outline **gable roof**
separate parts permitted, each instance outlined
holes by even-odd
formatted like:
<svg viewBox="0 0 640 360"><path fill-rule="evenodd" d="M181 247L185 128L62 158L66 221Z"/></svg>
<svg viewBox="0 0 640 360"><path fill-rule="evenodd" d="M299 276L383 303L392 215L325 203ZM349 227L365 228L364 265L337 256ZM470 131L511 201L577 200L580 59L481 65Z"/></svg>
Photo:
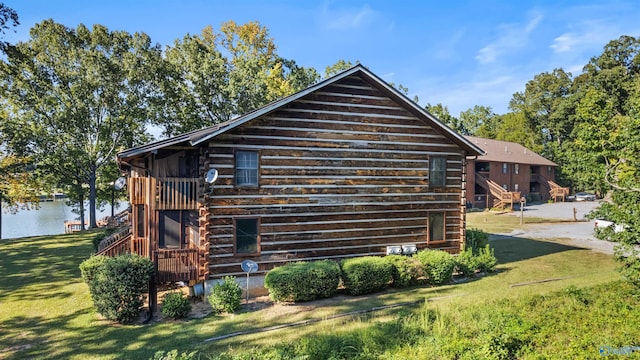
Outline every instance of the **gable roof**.
<svg viewBox="0 0 640 360"><path fill-rule="evenodd" d="M273 102L265 106L226 122L183 134L167 139L128 149L118 154L118 158L122 160L130 158L169 146L182 144L196 146L201 144L217 136L252 120L274 111L290 103L318 90L341 80L349 76L356 75L360 76L401 105L419 119L440 131L452 141L472 155L480 155L484 153L482 149L439 121L436 117L432 115L413 101L360 64L357 64L351 68L296 93Z"/></svg>
<svg viewBox="0 0 640 360"><path fill-rule="evenodd" d="M527 148L517 143L470 136L466 136L464 137L474 144L482 148L487 154L478 157L477 161L491 161L509 163L515 163L536 165L549 166L558 166L555 163L547 159Z"/></svg>

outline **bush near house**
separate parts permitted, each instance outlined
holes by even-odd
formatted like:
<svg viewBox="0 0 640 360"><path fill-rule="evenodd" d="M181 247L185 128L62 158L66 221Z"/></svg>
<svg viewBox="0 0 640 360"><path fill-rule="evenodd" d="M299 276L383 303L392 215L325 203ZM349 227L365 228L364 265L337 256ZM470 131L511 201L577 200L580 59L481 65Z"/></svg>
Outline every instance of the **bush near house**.
<svg viewBox="0 0 640 360"><path fill-rule="evenodd" d="M375 292L383 289L389 286L393 281L393 266L382 257L367 256L363 257L347 259L342 260L340 264L342 272L342 278L346 291L352 295L360 295Z"/></svg>
<svg viewBox="0 0 640 360"><path fill-rule="evenodd" d="M82 277L89 287L90 293L96 310L108 319L122 323L129 322L137 318L143 306L143 299L142 295L145 290L154 270L154 266L150 259L134 254L127 254L114 257L95 256L83 262L80 266Z"/></svg>
<svg viewBox="0 0 640 360"><path fill-rule="evenodd" d="M458 273L468 277L474 275L479 268L479 260L477 256L473 254L472 249L466 249L465 251L460 253L455 259L455 268Z"/></svg>
<svg viewBox="0 0 640 360"><path fill-rule="evenodd" d="M335 294L340 280L340 267L336 262L328 260L320 260L322 261L304 262L296 262L277 267L268 272L265 278L265 286L269 291L271 299L275 301L309 301L317 299L330 297Z"/></svg>
<svg viewBox="0 0 640 360"><path fill-rule="evenodd" d="M406 287L420 284L426 281L424 269L421 263L417 258L400 255L387 255L384 259L393 266L393 287Z"/></svg>
<svg viewBox="0 0 640 360"><path fill-rule="evenodd" d="M485 248L488 244L488 234L482 230L476 229L467 229L465 233L465 249L470 249L474 255L478 254L480 249Z"/></svg>
<svg viewBox="0 0 640 360"><path fill-rule="evenodd" d="M164 295L162 305L162 315L168 318L176 319L183 318L187 316L191 310L191 304L182 292L170 292Z"/></svg>
<svg viewBox="0 0 640 360"><path fill-rule="evenodd" d="M494 271L495 267L497 264L497 258L495 257L494 250L488 244L483 248L479 249L478 255L476 257L478 264L478 270L481 272L490 272Z"/></svg>
<svg viewBox="0 0 640 360"><path fill-rule="evenodd" d="M424 267L430 283L436 285L443 284L451 279L456 265L454 258L451 254L441 250L424 250L419 252L414 256L421 262Z"/></svg>
<svg viewBox="0 0 640 360"><path fill-rule="evenodd" d="M235 277L231 276L223 277L223 281L214 285L212 290L207 299L212 307L214 312L219 313L225 312L229 313L233 313L240 307L242 300L242 290L237 282Z"/></svg>

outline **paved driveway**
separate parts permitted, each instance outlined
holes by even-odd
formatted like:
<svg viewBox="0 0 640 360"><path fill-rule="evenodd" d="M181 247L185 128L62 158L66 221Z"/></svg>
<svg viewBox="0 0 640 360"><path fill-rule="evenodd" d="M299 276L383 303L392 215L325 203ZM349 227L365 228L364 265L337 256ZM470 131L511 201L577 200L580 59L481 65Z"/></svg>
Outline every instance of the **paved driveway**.
<svg viewBox="0 0 640 360"><path fill-rule="evenodd" d="M595 224L593 220L586 221L585 215L600 205L599 201L592 202L573 202L531 205L526 207L524 213L524 223L527 217L536 217L561 220L565 220L566 222L539 224L531 224L526 226L522 229L517 229L509 233L504 235L537 239L558 239L564 244L579 247L587 248L604 253L613 254L614 244L609 242L596 239L593 233ZM520 211L514 211L508 214L510 216L520 216ZM576 211L577 222L573 222L574 216L574 208Z"/></svg>

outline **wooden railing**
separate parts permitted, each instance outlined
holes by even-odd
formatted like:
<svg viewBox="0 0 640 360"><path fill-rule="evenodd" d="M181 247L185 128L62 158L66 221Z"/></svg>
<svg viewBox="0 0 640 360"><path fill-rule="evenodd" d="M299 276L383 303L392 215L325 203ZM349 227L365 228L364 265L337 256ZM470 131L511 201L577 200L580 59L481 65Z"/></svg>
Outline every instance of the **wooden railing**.
<svg viewBox="0 0 640 360"><path fill-rule="evenodd" d="M113 243L107 247L99 250L97 254L100 255L111 256L109 257L130 253L134 253L146 257L148 254L148 242L143 238L139 238L133 237L130 233L128 235Z"/></svg>
<svg viewBox="0 0 640 360"><path fill-rule="evenodd" d="M105 249L118 242L124 238L131 234L131 228L128 226L121 229L106 237L99 243L98 248L98 253L102 252Z"/></svg>
<svg viewBox="0 0 640 360"><path fill-rule="evenodd" d="M199 205L198 202L198 178L160 178L155 181L157 181L157 209L162 210L174 210L178 209L191 210L197 210Z"/></svg>
<svg viewBox="0 0 640 360"><path fill-rule="evenodd" d="M170 282L196 280L200 278L199 255L200 250L196 248L190 248L188 249L160 249L155 251L154 256L156 260L156 281L161 282Z"/></svg>
<svg viewBox="0 0 640 360"><path fill-rule="evenodd" d="M129 179L130 192L130 204L135 205L145 204L152 205L157 210L197 210L199 206L198 197L198 178L184 178L174 177L162 178L138 177Z"/></svg>
<svg viewBox="0 0 640 360"><path fill-rule="evenodd" d="M500 185L477 172L475 175L476 179L476 183L488 190L492 196L496 198L496 199L492 205L494 207L501 207L503 208L509 206L512 210L514 204L520 202L521 192L510 192L501 187Z"/></svg>
<svg viewBox="0 0 640 360"><path fill-rule="evenodd" d="M553 201L564 201L569 194L569 187L563 187L553 181L548 179L540 174L532 174L532 180L537 182L545 186L549 189L549 193L550 197Z"/></svg>

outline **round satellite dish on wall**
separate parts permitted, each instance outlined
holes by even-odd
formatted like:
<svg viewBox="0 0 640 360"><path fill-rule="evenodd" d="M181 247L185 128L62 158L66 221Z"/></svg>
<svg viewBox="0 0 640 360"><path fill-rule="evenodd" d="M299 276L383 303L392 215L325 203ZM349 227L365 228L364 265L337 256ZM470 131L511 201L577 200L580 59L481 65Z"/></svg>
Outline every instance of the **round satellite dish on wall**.
<svg viewBox="0 0 640 360"><path fill-rule="evenodd" d="M126 178L124 177L120 177L114 182L114 186L113 184L115 190L120 190L125 186L126 182Z"/></svg>
<svg viewBox="0 0 640 360"><path fill-rule="evenodd" d="M242 260L241 266L242 270L247 273L253 273L257 271L258 269L258 265L255 261L249 260L244 260L243 262Z"/></svg>
<svg viewBox="0 0 640 360"><path fill-rule="evenodd" d="M217 179L219 174L218 173L217 169L213 168L215 169L210 169L207 173L205 177L205 181L210 184L213 184Z"/></svg>

